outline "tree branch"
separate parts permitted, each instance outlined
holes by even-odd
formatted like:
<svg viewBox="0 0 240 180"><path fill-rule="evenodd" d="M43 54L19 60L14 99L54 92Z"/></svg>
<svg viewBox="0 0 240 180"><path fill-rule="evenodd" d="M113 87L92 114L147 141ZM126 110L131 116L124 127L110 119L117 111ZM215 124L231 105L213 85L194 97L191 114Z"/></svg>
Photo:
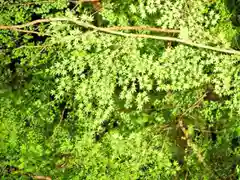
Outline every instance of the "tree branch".
<svg viewBox="0 0 240 180"><path fill-rule="evenodd" d="M117 30L115 31L122 30L144 30L158 32L173 33L180 33L180 30L171 29L159 28L155 27L141 26L122 26L124 27L118 26L113 27L106 28L104 29L111 30Z"/></svg>
<svg viewBox="0 0 240 180"><path fill-rule="evenodd" d="M33 179L40 180L52 180L52 178L48 176L32 176Z"/></svg>
<svg viewBox="0 0 240 180"><path fill-rule="evenodd" d="M39 36L51 36L45 33L44 34L37 31L33 31L18 29L11 29L11 30L25 33L30 34L37 34Z"/></svg>
<svg viewBox="0 0 240 180"><path fill-rule="evenodd" d="M70 2L78 4L85 2L99 2L99 0L70 0Z"/></svg>
<svg viewBox="0 0 240 180"><path fill-rule="evenodd" d="M37 4L53 3L57 2L57 0L56 0L44 0L46 1L36 2L22 2L18 3L14 2L15 3L10 3L6 2L6 3L2 5L5 6L3 5L10 6L29 6Z"/></svg>
<svg viewBox="0 0 240 180"><path fill-rule="evenodd" d="M11 30L19 29L33 25L45 22L49 22L64 21L70 22L86 28L89 28L97 31L126 37L139 38L153 39L165 41L169 41L176 42L190 46L199 48L204 49L210 50L218 52L230 54L235 54L240 55L240 51L238 51L230 49L223 49L206 45L192 42L193 41L181 39L172 37L162 36L157 36L142 34L136 34L120 32L112 30L110 30L107 28L96 27L96 26L81 21L62 17L64 18L58 18L42 19L36 20L25 24L12 26L8 26L0 25L0 29L4 29Z"/></svg>
<svg viewBox="0 0 240 180"><path fill-rule="evenodd" d="M22 29L22 28L37 24L47 22L56 21L62 21L60 20L61 19L57 20L57 18L53 18L52 20L50 19L43 19L35 20L31 22L25 24L19 25L8 26L0 25L0 29L7 30L11 30Z"/></svg>

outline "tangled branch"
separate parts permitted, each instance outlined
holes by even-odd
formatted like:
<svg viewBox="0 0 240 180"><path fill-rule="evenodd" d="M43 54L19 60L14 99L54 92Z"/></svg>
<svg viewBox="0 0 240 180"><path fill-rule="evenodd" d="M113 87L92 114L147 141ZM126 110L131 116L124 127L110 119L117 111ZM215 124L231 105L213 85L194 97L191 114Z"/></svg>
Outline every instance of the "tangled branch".
<svg viewBox="0 0 240 180"><path fill-rule="evenodd" d="M73 23L82 27L83 27L95 30L101 32L127 37L138 38L154 39L158 40L167 41L176 42L190 46L199 48L204 49L210 50L218 52L230 54L235 54L240 55L240 51L238 51L230 49L223 49L211 46L205 45L206 44L195 43L189 40L186 40L172 37L164 36L158 36L142 34L138 34L126 33L113 30L112 30L108 28L97 27L91 24L87 23L81 21L63 17L64 18L57 18L41 19L30 22L25 24L12 26L8 26L0 25L0 29L11 30L16 30L20 29L33 25L41 23L48 22L65 21Z"/></svg>

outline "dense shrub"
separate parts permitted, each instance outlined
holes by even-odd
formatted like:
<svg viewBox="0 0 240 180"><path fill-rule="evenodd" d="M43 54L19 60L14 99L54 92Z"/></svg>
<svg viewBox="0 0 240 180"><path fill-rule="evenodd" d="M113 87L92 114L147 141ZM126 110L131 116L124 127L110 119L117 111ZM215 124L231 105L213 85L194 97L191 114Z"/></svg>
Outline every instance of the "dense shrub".
<svg viewBox="0 0 240 180"><path fill-rule="evenodd" d="M238 11L234 10L239 1L207 0L129 0L119 1L105 0L101 1L102 8L96 8L96 2L57 0L0 0L0 109L0 143L0 173L4 179L115 179L237 179L239 174L240 116L240 64L239 51L219 52L223 49L238 49L238 26L232 17L238 17ZM181 41L175 42L152 39L148 37L168 37L177 38ZM145 26L164 28L164 32L150 31ZM13 26L44 19L46 22L28 24L24 26ZM120 30L123 26L132 28L124 31L123 37ZM169 33L166 29L177 30ZM130 32L136 35L127 37Z"/></svg>

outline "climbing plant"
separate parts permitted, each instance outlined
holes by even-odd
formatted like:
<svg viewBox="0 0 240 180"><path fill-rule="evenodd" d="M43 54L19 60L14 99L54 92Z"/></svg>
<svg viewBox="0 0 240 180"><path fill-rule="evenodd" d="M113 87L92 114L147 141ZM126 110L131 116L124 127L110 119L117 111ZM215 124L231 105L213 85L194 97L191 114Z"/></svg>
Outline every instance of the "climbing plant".
<svg viewBox="0 0 240 180"><path fill-rule="evenodd" d="M239 1L207 0L130 0L120 1L104 0L100 1L36 0L0 1L0 104L0 132L0 172L2 179L177 179L239 179L240 111L240 56L238 36L239 30L232 17L237 17L237 11L232 9L232 2L235 6Z"/></svg>

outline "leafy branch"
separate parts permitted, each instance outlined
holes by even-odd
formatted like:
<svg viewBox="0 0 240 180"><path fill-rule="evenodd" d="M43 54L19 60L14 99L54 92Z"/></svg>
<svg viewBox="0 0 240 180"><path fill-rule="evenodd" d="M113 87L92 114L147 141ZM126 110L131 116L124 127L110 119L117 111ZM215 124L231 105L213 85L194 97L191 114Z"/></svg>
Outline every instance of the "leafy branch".
<svg viewBox="0 0 240 180"><path fill-rule="evenodd" d="M89 28L97 31L126 37L139 38L154 39L158 40L167 41L176 42L194 47L220 52L230 54L235 54L240 55L240 51L238 51L230 49L224 49L206 45L205 44L195 43L189 40L186 40L172 37L164 36L158 36L142 34L136 34L120 32L112 30L107 28L97 27L91 24L83 22L78 20L62 17L58 18L56 18L42 19L37 20L24 24L20 25L8 26L0 25L0 29L11 30L16 30L33 25L41 23L49 22L64 21L70 22L78 25L82 27Z"/></svg>

